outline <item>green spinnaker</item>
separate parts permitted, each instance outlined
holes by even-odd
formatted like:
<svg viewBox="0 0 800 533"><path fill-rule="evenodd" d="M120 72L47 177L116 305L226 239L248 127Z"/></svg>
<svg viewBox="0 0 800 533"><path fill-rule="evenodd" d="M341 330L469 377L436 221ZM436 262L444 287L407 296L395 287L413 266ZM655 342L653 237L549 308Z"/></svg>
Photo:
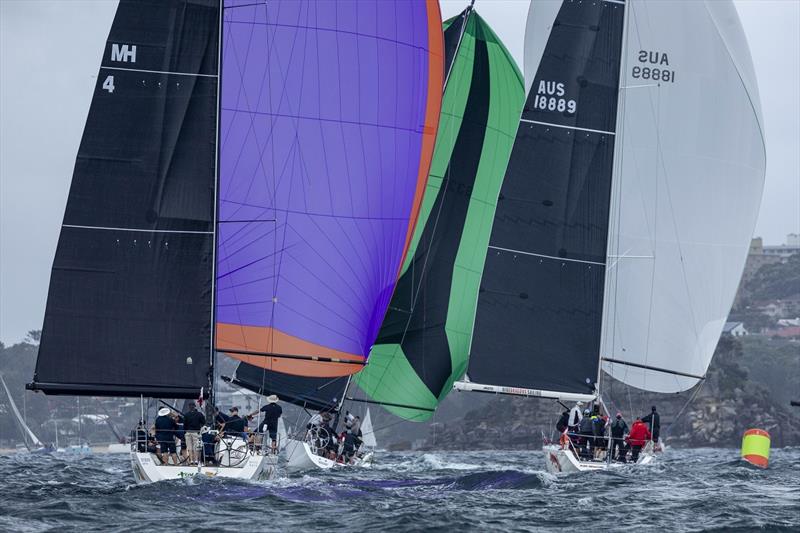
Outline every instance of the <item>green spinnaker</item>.
<svg viewBox="0 0 800 533"><path fill-rule="evenodd" d="M353 378L362 390L392 413L407 420L422 421L430 419L436 407L452 389L452 383L466 372L478 293L499 192L513 145L524 100L524 83L518 68L505 47L484 20L473 10L464 13L445 22L445 48L460 38L444 92L441 118L429 178L418 221L397 287L376 343L372 349L366 367Z"/></svg>

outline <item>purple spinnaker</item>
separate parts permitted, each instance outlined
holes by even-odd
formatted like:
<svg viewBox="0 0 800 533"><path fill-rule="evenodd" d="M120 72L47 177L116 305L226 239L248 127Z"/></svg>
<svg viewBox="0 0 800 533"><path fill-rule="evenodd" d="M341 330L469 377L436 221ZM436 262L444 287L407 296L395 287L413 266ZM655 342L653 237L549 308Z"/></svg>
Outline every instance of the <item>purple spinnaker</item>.
<svg viewBox="0 0 800 533"><path fill-rule="evenodd" d="M271 354L319 355L313 349L365 359L375 338L393 292L418 196L420 168L426 177L431 158L424 153L424 138L435 133L436 124L426 123L431 103L429 26L431 3L398 1L340 1L336 2L225 0L223 15L216 307L217 347L222 350Z"/></svg>

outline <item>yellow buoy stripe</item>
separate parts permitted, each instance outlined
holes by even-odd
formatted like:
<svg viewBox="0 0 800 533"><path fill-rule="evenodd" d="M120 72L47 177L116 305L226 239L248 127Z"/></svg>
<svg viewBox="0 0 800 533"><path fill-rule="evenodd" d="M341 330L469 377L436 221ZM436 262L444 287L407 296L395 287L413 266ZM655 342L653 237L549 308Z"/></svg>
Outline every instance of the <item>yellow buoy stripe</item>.
<svg viewBox="0 0 800 533"><path fill-rule="evenodd" d="M768 458L770 451L770 438L760 435L750 435L746 435L743 440L741 452L742 456L749 455L759 455Z"/></svg>

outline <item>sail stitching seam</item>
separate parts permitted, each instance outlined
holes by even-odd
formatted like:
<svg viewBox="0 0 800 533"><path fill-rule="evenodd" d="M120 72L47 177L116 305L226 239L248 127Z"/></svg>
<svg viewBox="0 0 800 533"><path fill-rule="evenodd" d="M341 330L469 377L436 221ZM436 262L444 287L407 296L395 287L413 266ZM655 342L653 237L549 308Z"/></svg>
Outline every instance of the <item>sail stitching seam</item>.
<svg viewBox="0 0 800 533"><path fill-rule="evenodd" d="M499 247L490 245L488 248L491 249L504 251L545 258L563 261L577 262L581 263L592 264L602 266L606 266L605 262L599 262L569 258L560 257L537 253Z"/></svg>
<svg viewBox="0 0 800 533"><path fill-rule="evenodd" d="M62 227L81 229L91 229L116 231L141 232L161 233L184 234L213 234L213 231L180 230L168 230L158 229L136 228L111 227L80 225L62 224Z"/></svg>
<svg viewBox="0 0 800 533"><path fill-rule="evenodd" d="M101 66L100 69L113 70L135 72L176 75L188 76L203 77L216 78L219 76L215 74L208 74L194 73L171 71L140 69L117 67Z"/></svg>
<svg viewBox="0 0 800 533"><path fill-rule="evenodd" d="M596 133L602 134L615 135L615 132L585 128L574 126L562 125L553 123L531 120L522 118L524 119L520 119L521 122L536 124L574 130Z"/></svg>

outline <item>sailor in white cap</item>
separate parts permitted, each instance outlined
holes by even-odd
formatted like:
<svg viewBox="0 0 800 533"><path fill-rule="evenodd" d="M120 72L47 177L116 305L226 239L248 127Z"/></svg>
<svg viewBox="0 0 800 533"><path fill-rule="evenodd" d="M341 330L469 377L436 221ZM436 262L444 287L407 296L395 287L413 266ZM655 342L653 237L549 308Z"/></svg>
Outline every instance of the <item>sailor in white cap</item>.
<svg viewBox="0 0 800 533"><path fill-rule="evenodd" d="M262 423L259 427L261 432L267 432L271 441L271 447L273 455L278 453L277 433L278 427L278 420L282 415L282 407L278 405L279 399L277 395L273 394L266 397L267 403L259 411L264 413L264 419ZM259 410L248 416L252 417L258 414Z"/></svg>
<svg viewBox="0 0 800 533"><path fill-rule="evenodd" d="M161 451L159 457L163 465L168 465L170 456L176 466L179 462L176 451L175 437L178 427L176 422L172 416L170 416L171 411L168 407L163 407L158 411L158 415L154 422L156 440Z"/></svg>

